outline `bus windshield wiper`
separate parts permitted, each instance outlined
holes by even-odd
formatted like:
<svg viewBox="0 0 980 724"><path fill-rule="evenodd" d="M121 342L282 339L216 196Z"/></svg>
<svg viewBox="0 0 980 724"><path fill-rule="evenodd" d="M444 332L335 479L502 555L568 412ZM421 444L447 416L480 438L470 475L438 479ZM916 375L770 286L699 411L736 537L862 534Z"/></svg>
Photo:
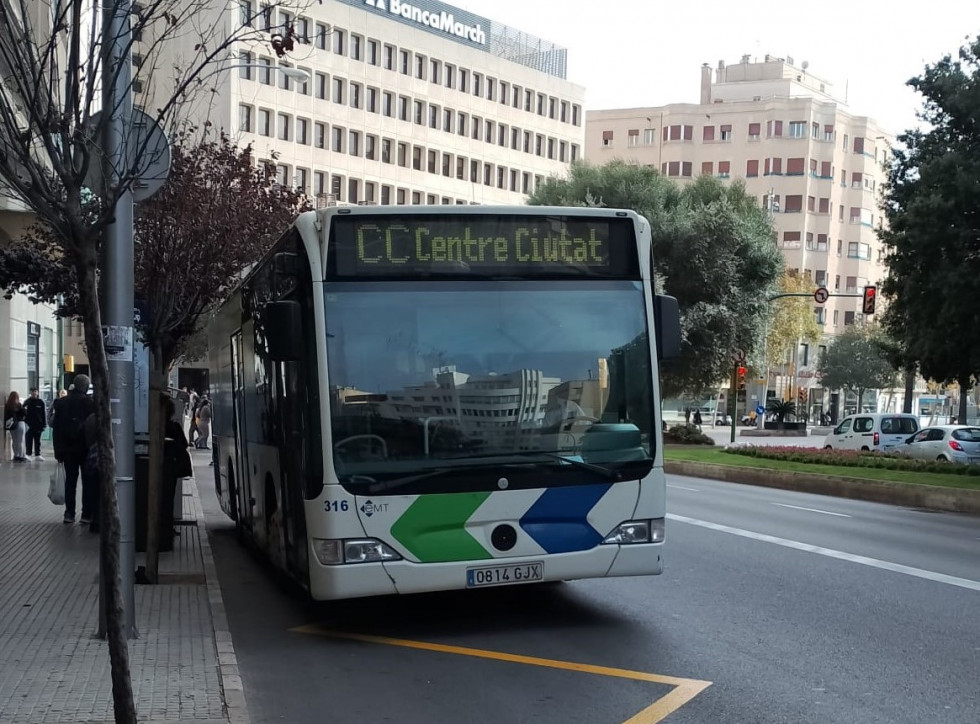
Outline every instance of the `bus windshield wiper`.
<svg viewBox="0 0 980 724"><path fill-rule="evenodd" d="M446 474L457 473L465 473L477 471L483 471L493 466L485 464L479 465L444 466L438 468L381 481L362 475L353 475L347 482L351 484L363 485L366 487L365 494L377 494L405 487L417 482Z"/></svg>
<svg viewBox="0 0 980 724"><path fill-rule="evenodd" d="M548 451L535 450L531 451L517 451L474 455L472 459L505 457L525 460L535 457L546 457L601 475L610 482L615 482L621 480L622 476L620 472L606 467L565 456L555 451Z"/></svg>

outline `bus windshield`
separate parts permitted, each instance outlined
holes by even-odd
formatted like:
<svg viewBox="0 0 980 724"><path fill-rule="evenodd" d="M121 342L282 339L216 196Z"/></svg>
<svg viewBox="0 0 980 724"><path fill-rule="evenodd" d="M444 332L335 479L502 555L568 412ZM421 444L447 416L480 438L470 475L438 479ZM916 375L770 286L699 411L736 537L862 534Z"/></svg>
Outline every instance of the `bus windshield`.
<svg viewBox="0 0 980 724"><path fill-rule="evenodd" d="M611 480L641 478L652 467L651 433L654 428L647 321L642 282L620 280L489 281L329 282L324 284L334 466L342 484L446 479L445 486L483 485L475 471L487 467L487 484L496 484L501 466L509 466L514 487L542 485L542 468L553 483L593 480L605 470Z"/></svg>

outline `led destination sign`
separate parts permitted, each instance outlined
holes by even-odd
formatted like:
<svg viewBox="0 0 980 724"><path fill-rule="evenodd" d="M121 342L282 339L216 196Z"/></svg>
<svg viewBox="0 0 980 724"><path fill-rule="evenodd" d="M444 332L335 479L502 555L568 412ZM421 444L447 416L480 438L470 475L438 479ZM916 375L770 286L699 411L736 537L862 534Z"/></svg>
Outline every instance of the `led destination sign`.
<svg viewBox="0 0 980 724"><path fill-rule="evenodd" d="M402 277L412 275L451 275L561 276L632 277L637 267L632 222L628 219L539 216L444 215L425 215L335 217L333 234L334 270L339 277Z"/></svg>

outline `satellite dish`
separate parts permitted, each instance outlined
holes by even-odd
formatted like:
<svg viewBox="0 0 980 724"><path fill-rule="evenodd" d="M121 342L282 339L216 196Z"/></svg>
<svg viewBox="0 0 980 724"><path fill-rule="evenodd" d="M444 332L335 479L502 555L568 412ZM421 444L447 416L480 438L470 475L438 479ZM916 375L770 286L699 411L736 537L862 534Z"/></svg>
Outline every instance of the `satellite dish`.
<svg viewBox="0 0 980 724"><path fill-rule="evenodd" d="M804 60L803 62L802 60L801 66L804 71L809 67L809 65L808 61Z"/></svg>

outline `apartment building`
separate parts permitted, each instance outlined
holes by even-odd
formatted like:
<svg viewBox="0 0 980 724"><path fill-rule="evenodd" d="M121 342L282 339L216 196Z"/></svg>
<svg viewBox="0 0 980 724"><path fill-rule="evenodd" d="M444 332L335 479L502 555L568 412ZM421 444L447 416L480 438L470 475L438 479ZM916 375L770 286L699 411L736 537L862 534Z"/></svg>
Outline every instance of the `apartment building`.
<svg viewBox="0 0 980 724"><path fill-rule="evenodd" d="M808 71L808 63L795 64L792 58L766 57L759 63L744 55L738 64L701 67L700 103L680 103L657 107L588 111L586 119L586 160L597 165L618 158L655 167L668 177L684 183L700 175L744 181L747 191L772 213L779 246L786 264L831 293L856 296L831 296L825 304L814 303L813 313L824 334L816 350L802 344L793 361L795 377L778 383L804 389L811 416L846 403L831 397L815 377L819 353L829 337L861 319L860 295L865 285L876 284L884 277L883 250L874 230L884 221L878 204L887 175L883 165L895 138L872 118L850 114L843 100L834 94L831 84Z"/></svg>

